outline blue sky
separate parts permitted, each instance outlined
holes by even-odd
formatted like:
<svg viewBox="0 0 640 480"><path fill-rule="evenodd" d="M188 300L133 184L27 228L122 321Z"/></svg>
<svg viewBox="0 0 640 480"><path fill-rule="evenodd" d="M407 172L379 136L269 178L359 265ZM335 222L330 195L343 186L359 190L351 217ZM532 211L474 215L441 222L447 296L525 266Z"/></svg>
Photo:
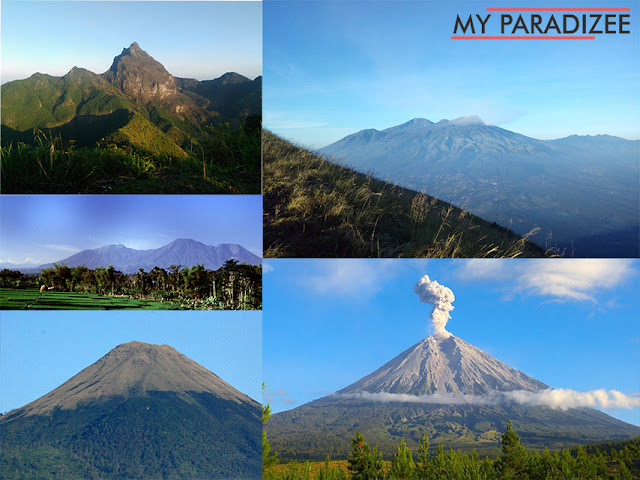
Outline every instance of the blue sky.
<svg viewBox="0 0 640 480"><path fill-rule="evenodd" d="M607 7L632 7L630 35L601 35L591 41L463 41L450 39L457 15L486 14L486 7L515 6L531 7L530 2L510 1L437 2L433 1L272 1L264 3L264 127L309 147L321 147L364 128L384 129L420 116L435 121L476 114L489 123L539 139L557 138L574 134L609 134L631 139L640 139L640 43L638 39L637 5L626 1L606 1ZM602 7L602 2L567 0L562 6ZM557 2L541 0L535 6L557 6Z"/></svg>
<svg viewBox="0 0 640 480"><path fill-rule="evenodd" d="M262 2L190 2L186 1L164 2L102 2L3 0L2 5L2 83L28 77L36 72L59 76L66 74L73 66L82 67L99 74L109 69L114 58L134 41L175 76L203 80L216 78L230 70L252 78L261 74L262 40Z"/></svg>
<svg viewBox="0 0 640 480"><path fill-rule="evenodd" d="M56 388L83 369L97 361L117 345L135 340L155 344L167 344L208 369L238 390L259 401L261 396L261 312L90 312L33 312L3 311L0 317L0 411L4 412L25 405Z"/></svg>
<svg viewBox="0 0 640 480"><path fill-rule="evenodd" d="M0 198L0 262L40 264L63 259L79 251L114 244L123 244L128 247L138 249L158 248L180 238L189 238L213 246L223 243L238 243L258 255L262 256L262 197L258 195L145 195L80 196L68 195L9 196L3 194Z"/></svg>
<svg viewBox="0 0 640 480"><path fill-rule="evenodd" d="M371 372L430 334L430 306L421 303L413 291L413 285L425 274L452 290L456 298L447 330L511 366L553 387L585 392L597 389L616 389L628 395L640 393L640 324L637 319L640 303L638 283L640 262L628 260L582 260L564 259L524 260L289 260L265 260L263 287L263 373L268 392L263 398L270 403L275 412L290 409L343 388ZM640 426L640 408L631 410L613 409L605 412Z"/></svg>

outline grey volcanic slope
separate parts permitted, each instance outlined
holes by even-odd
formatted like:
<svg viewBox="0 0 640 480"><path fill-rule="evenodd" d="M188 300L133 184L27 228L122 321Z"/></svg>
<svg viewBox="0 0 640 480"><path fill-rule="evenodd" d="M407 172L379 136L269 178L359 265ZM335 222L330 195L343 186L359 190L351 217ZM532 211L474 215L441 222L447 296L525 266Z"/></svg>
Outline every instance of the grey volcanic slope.
<svg viewBox="0 0 640 480"><path fill-rule="evenodd" d="M392 393L416 396L436 394L467 394L479 396L512 390L538 391L548 388L545 384L518 371L455 336L444 339L426 338L375 371L340 391L288 411L275 414L268 424L268 434L272 445L282 458L344 458L350 450L350 439L358 429L387 456L393 456L402 437L415 450L423 434L428 436L434 449L439 443L461 449L475 448L490 453L498 448L501 434L510 419L526 445L533 447L559 447L585 443L631 438L640 435L640 429L591 408L575 408L564 411L540 406L529 406L506 400L496 400L483 405L446 403L446 399L408 402L402 397L393 397Z"/></svg>
<svg viewBox="0 0 640 480"><path fill-rule="evenodd" d="M54 263L65 264L70 267L83 265L88 268L105 267L112 265L117 270L127 273L133 273L142 268L148 271L157 266L167 269L172 265L179 265L189 267L200 264L211 270L218 270L228 259L257 266L261 263L261 258L255 255L240 245L234 244L221 244L217 246L210 246L191 239L179 239L157 249L143 250L130 249L122 245L111 245L94 249L85 250ZM40 265L37 270L51 266L52 264Z"/></svg>
<svg viewBox="0 0 640 480"><path fill-rule="evenodd" d="M365 392L373 393L384 392L388 393L418 395L432 394L437 392L451 394L486 394L496 390L501 391L520 390L537 391L548 387L544 384L510 367L454 335L442 341L430 336L404 352L374 372L338 392L338 394L347 394Z"/></svg>
<svg viewBox="0 0 640 480"><path fill-rule="evenodd" d="M550 141L542 141L485 123L475 116L434 123L425 119L417 119L381 131L370 129L357 132L321 149L320 153L334 158L336 162L396 184L431 195L465 209L489 221L494 221L523 235L538 226L542 231L531 240L544 244L547 234L553 235L548 246L559 246L578 256L640 256L640 141L632 141L606 135L590 136L573 136Z"/></svg>
<svg viewBox="0 0 640 480"><path fill-rule="evenodd" d="M127 398L133 394L140 396L152 391L173 392L185 397L194 392L211 394L219 398L239 404L258 405L255 401L235 389L208 370L168 345L155 345L134 341L116 347L95 363L86 368L57 388L36 400L9 414L8 419L12 420L26 416L50 414L54 409L70 410L76 408L80 405L120 396Z"/></svg>
<svg viewBox="0 0 640 480"><path fill-rule="evenodd" d="M124 479L261 479L261 405L214 374L169 346L132 342L119 346L51 392L25 406L0 416L2 455L0 462L0 478Z"/></svg>

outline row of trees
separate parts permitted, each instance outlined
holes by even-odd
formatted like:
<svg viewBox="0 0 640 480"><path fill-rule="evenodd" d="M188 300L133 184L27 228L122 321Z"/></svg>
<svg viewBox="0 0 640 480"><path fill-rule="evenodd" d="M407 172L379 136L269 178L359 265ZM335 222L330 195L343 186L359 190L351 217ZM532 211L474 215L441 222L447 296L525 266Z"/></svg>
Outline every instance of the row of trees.
<svg viewBox="0 0 640 480"><path fill-rule="evenodd" d="M475 450L470 454L461 451L445 450L441 443L434 456L430 452L430 442L425 436L420 443L417 460L403 439L392 462L384 462L377 448L370 446L359 431L352 438L352 449L347 461L347 469L331 465L329 461L312 476L311 464L292 463L284 469L276 469L271 465L278 460L273 456L263 457L265 480L345 480L349 478L355 480L453 480L559 480L588 479L628 479L639 478L632 474L630 469L640 469L640 439L624 442L617 445L602 445L550 451L526 450L510 421L502 437L502 452L496 459L480 458Z"/></svg>
<svg viewBox="0 0 640 480"><path fill-rule="evenodd" d="M261 266L241 264L234 260L228 260L222 267L214 271L205 269L203 265L188 267L173 264L168 270L157 266L147 272L143 268L132 274L125 274L117 270L113 266L91 269L84 266L70 267L64 264L42 269L40 274L26 275L14 270L0 270L0 283L3 287L42 286L60 291L112 295L129 296L135 298L145 298L176 303L185 308L260 309L262 304L262 295Z"/></svg>

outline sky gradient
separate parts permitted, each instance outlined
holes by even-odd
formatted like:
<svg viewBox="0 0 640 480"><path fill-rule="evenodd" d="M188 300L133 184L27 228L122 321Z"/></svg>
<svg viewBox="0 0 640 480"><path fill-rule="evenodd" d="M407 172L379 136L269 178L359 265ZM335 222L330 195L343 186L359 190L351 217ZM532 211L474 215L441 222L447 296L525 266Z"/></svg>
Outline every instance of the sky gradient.
<svg viewBox="0 0 640 480"><path fill-rule="evenodd" d="M115 56L135 41L174 76L204 80L216 78L227 72L234 71L252 79L262 74L262 2L191 2L187 1L161 2L100 2L4 0L2 4L2 83L28 77L37 72L58 76L64 75L74 66L85 68L97 74L103 73L109 69Z"/></svg>
<svg viewBox="0 0 640 480"><path fill-rule="evenodd" d="M273 1L264 3L264 128L307 146L317 148L332 143L349 134L368 128L382 129L403 123L413 118L426 118L434 122L475 114L488 123L539 139L559 138L573 134L609 134L631 139L640 139L640 46L636 5L626 1L607 1L607 7L631 7L631 35L599 35L594 41L470 41L450 40L457 15L486 14L487 2L367 1ZM533 6L523 1L493 1L489 6ZM562 6L602 7L602 2L577 2L568 0ZM558 5L541 0L536 6Z"/></svg>
<svg viewBox="0 0 640 480"><path fill-rule="evenodd" d="M0 321L0 411L4 412L23 406L56 388L83 369L94 363L118 345L135 340L155 344L167 344L211 371L238 390L260 402L261 394L261 312L86 312L3 311Z"/></svg>
<svg viewBox="0 0 640 480"><path fill-rule="evenodd" d="M638 284L639 262L626 260L577 260L565 259L523 260L331 260L279 260L265 260L263 287L263 373L267 388L264 398L276 412L293 408L341 389L372 372L431 333L429 316L431 307L421 303L413 291L413 285L425 274L451 289L456 297L447 330L509 365L555 388L564 388L582 392L598 389L616 389L628 395L640 393L640 325L637 320L640 301ZM640 408L631 410L605 410L608 414L640 426Z"/></svg>
<svg viewBox="0 0 640 480"><path fill-rule="evenodd" d="M1 195L0 200L0 263L10 262L15 264L30 263L38 265L64 259L79 251L114 244L122 244L133 249L149 249L161 247L179 238L193 239L212 246L224 243L238 243L258 256L262 256L262 197L258 195L113 195L109 196L47 195Z"/></svg>

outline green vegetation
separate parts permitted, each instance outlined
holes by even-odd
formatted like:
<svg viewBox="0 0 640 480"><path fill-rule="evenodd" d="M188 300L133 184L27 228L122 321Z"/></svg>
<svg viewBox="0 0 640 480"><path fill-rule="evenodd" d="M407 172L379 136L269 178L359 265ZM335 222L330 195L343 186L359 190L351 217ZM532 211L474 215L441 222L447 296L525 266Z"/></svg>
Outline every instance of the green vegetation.
<svg viewBox="0 0 640 480"><path fill-rule="evenodd" d="M192 393L187 400L177 393L152 391L143 396L115 397L104 403L96 402L68 410L58 408L48 415L34 415L13 419L11 412L0 416L0 427L2 431L2 455L0 459L0 479L58 479L65 480L96 479L227 479L246 480L260 478L260 424L258 408L224 400L207 393Z"/></svg>
<svg viewBox="0 0 640 480"><path fill-rule="evenodd" d="M640 473L640 438L626 441L551 451L546 448L542 450L527 450L521 443L510 422L502 436L502 449L496 458L485 457L481 459L475 450L470 453L450 449L446 451L440 443L434 455L427 437L421 440L416 458L403 440L398 444L397 452L391 461L383 461L377 449L369 445L359 430L353 438L351 452L346 462L332 462L328 459L320 466L319 462L294 462L284 465L274 465L264 469L264 480L304 480L319 479L344 480L348 479L361 480L494 480L512 479L517 480L629 479L637 478Z"/></svg>
<svg viewBox="0 0 640 480"><path fill-rule="evenodd" d="M178 81L135 44L115 60L111 70L101 75L75 67L63 78L40 74L2 85L2 147L0 163L2 180L2 193L170 193L174 194L199 193L258 194L261 190L261 83L236 75L237 85L225 85L223 81L200 82ZM202 88L201 83L214 89L201 95L188 88ZM162 87L164 93L159 95L153 85ZM209 94L215 94L217 102L212 103ZM220 107L224 112L216 111L213 106Z"/></svg>
<svg viewBox="0 0 640 480"><path fill-rule="evenodd" d="M264 177L264 229L265 257L542 257L552 255L533 243L496 224L492 224L434 198L377 180L329 162L268 132L263 133Z"/></svg>
<svg viewBox="0 0 640 480"><path fill-rule="evenodd" d="M18 309L41 310L57 309L74 310L99 309L103 310L126 309L154 310L177 309L178 307L159 302L123 297L114 297L91 294L49 291L41 292L36 288L12 289L0 288L0 309Z"/></svg>
<svg viewBox="0 0 640 480"><path fill-rule="evenodd" d="M60 137L37 129L32 143L10 143L0 149L0 169L3 193L111 193L115 194L138 193L258 193L260 189L260 118L250 118L243 127L233 131L228 125L205 128L206 135L187 152L180 148L157 128L134 113L131 121L94 147L81 147Z"/></svg>
<svg viewBox="0 0 640 480"><path fill-rule="evenodd" d="M142 269L134 274L124 274L111 267L91 269L81 266L71 268L63 264L44 269L40 274L24 275L17 271L5 269L0 272L0 309L194 309L217 310L258 310L262 308L262 294L261 267L239 263L229 259L221 268L215 271L207 270L201 265L186 267L174 264L169 271L157 266L148 273Z"/></svg>

